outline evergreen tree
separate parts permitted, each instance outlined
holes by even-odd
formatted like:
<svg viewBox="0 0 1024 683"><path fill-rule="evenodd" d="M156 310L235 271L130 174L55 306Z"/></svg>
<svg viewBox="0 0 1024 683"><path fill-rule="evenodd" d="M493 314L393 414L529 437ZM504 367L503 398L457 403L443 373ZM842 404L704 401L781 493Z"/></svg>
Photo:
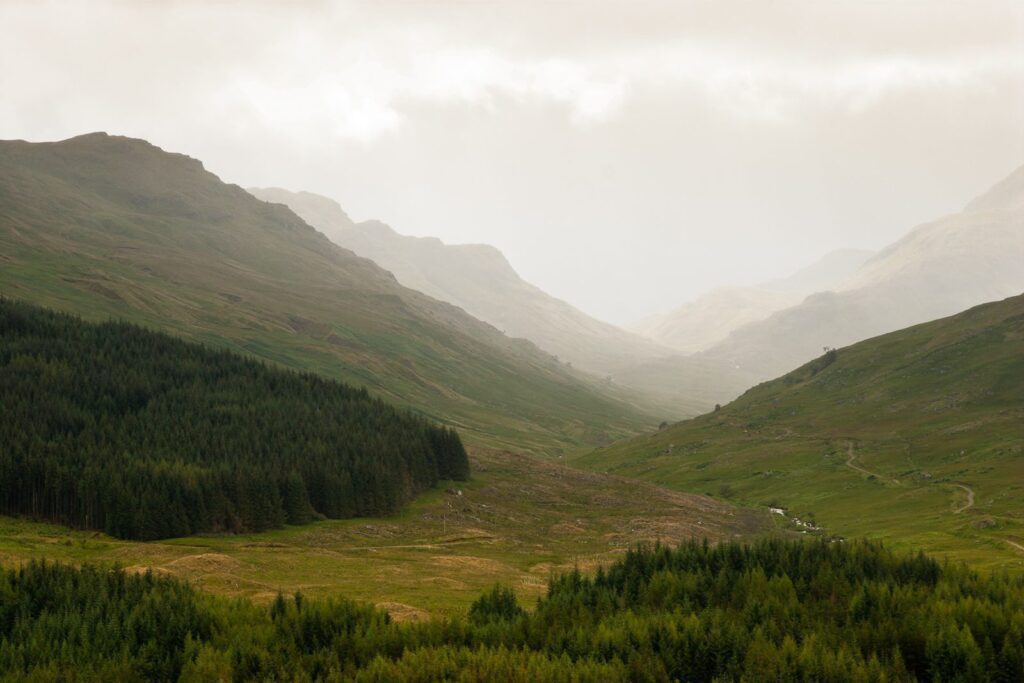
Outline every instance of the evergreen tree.
<svg viewBox="0 0 1024 683"><path fill-rule="evenodd" d="M217 351L122 323L93 324L0 298L0 512L100 530L116 536L148 540L207 531L242 532L305 523L317 515L335 518L392 513L441 478L468 478L468 458L457 433L372 398L366 391L311 375L285 371L224 351Z"/></svg>
<svg viewBox="0 0 1024 683"><path fill-rule="evenodd" d="M1024 631L1024 577L1001 574L978 575L962 567L940 565L925 557L894 555L876 543L805 543L774 539L746 545L730 543L632 549L618 562L590 577L575 570L552 577L548 592L530 613L521 609L511 588L496 586L481 596L463 618L402 624L373 607L342 599L312 600L279 594L269 607L197 594L187 583L151 575L40 563L0 571L0 669L8 680L293 680L708 681L1022 681L1021 635Z"/></svg>

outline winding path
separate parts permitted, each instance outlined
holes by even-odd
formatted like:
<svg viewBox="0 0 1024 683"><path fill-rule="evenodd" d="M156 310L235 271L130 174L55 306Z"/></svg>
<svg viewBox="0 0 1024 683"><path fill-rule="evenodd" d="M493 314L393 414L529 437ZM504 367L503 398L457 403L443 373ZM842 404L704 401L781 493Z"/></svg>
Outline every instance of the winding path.
<svg viewBox="0 0 1024 683"><path fill-rule="evenodd" d="M848 444L848 457L845 463L847 467L866 475L874 477L878 479L888 479L877 473L872 472L855 463L856 456L854 448L854 444L851 440ZM888 478L895 484L900 485L899 481L893 478Z"/></svg>
<svg viewBox="0 0 1024 683"><path fill-rule="evenodd" d="M846 466L862 474L875 477L880 479L886 478L877 473L869 471L855 462L856 458L854 444L851 440L848 444L848 456L845 462ZM953 511L954 514L959 514L973 507L975 503L975 493L972 488L962 483L954 482L950 484L961 489L967 494L967 499L965 503L957 507ZM898 485L901 485L897 479L892 478L889 480Z"/></svg>
<svg viewBox="0 0 1024 683"><path fill-rule="evenodd" d="M954 509L954 514L958 514L974 506L975 495L973 490L964 484L956 483L951 484L963 490L967 493L967 502L964 504Z"/></svg>

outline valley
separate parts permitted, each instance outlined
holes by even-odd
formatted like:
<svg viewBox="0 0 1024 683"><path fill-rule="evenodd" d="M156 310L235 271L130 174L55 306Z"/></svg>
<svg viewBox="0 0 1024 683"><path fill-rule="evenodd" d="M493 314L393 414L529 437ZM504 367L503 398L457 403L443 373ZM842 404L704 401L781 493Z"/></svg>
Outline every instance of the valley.
<svg viewBox="0 0 1024 683"><path fill-rule="evenodd" d="M0 683L762 683L1018 683L1024 681L1024 9L1020 2L536 2L285 2L18 0L0 6L0 243Z"/></svg>
<svg viewBox="0 0 1024 683"><path fill-rule="evenodd" d="M476 449L471 452L472 480L465 482L443 482L394 516L322 521L254 534L200 535L142 543L13 518L0 518L0 565L17 566L34 559L121 566L130 572L152 571L182 579L207 592L268 603L280 591L323 598L340 595L375 604L401 621L462 614L481 592L498 582L513 587L526 606L545 592L550 574L578 567L587 570L616 559L637 542L679 543L694 538L752 538L772 528L766 514L700 495L685 494L615 476L596 474L503 451Z"/></svg>
<svg viewBox="0 0 1024 683"><path fill-rule="evenodd" d="M252 188L248 191L261 200L285 205L335 243L377 263L394 274L402 285L461 308L476 318L490 324L509 337L527 339L556 358L597 378L603 390L628 399L649 414L671 419L695 416L711 408L715 403L730 400L749 386L752 376L721 360L689 357L665 343L633 333L594 318L522 279L501 252L488 244L446 244L435 238L406 236L376 219L354 223L336 201L310 192L292 192L278 188ZM828 261L829 271L842 264L847 270L858 257ZM782 283L780 291L792 298L788 285ZM811 286L810 281L791 287ZM820 277L809 279L820 284Z"/></svg>
<svg viewBox="0 0 1024 683"><path fill-rule="evenodd" d="M475 291L480 299L468 308L495 306L507 293L477 291L464 278L486 278L493 268L476 251L490 252L510 290L533 292L516 306L529 311L544 295L519 279L497 252L402 236L377 223L354 224L334 202L306 193L255 191L270 201L286 201L336 240L383 258L405 253L389 263L427 294L407 289L374 263L332 244L283 206L264 203L207 173L198 162L132 139L92 135L46 144L9 143L0 171L7 255L0 279L3 295L68 310L93 320L117 316L209 345L365 387L373 394L458 429L478 466L458 499L435 487L395 517L324 521L247 536L190 536L144 545L41 527L14 521L8 561L19 562L57 548L67 560L94 559L169 572L218 591L263 599L277 588L256 578L268 572L285 587L409 606L412 614L451 613L496 579L540 591L540 570L608 559L631 542L807 533L807 528L766 513L778 507L828 536L883 538L897 548L923 548L985 567L1020 567L1017 546L1023 538L1017 471L1021 397L1014 393L1018 298L826 354L801 369L750 390L724 409L642 436L656 425L658 401L694 413L708 408L700 386L723 386L714 366L684 355L627 351L658 346L571 315L580 328L602 329L604 349L633 359L619 370L632 386L645 386L645 398L574 368L526 341L511 339L460 309L426 296ZM791 293L829 284L869 255L853 252L832 257L765 290ZM1011 178L972 210L1011 211L1019 192ZM447 588L415 590L416 582L441 580L455 571L461 578ZM734 370L732 393L755 380ZM249 556L265 542L277 549L267 555ZM399 574L375 581L372 567ZM1007 344L982 343L998 330ZM548 320L550 333L572 336ZM680 404L680 390L695 400Z"/></svg>

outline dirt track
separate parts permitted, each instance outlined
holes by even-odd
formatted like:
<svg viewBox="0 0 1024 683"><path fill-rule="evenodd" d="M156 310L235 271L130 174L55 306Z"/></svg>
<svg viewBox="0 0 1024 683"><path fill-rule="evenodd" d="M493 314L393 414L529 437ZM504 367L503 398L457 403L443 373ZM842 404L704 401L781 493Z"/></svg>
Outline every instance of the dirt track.
<svg viewBox="0 0 1024 683"><path fill-rule="evenodd" d="M877 473L868 470L855 463L856 455L855 457L854 443L852 441L848 443L848 457L845 463L847 467L866 475L882 480L888 479L899 486L900 482L898 480L885 477Z"/></svg>
<svg viewBox="0 0 1024 683"><path fill-rule="evenodd" d="M953 485L965 491L968 497L967 502L963 505L958 507L954 510L954 514L958 514L974 506L975 495L973 490L969 487L963 484L955 483Z"/></svg>

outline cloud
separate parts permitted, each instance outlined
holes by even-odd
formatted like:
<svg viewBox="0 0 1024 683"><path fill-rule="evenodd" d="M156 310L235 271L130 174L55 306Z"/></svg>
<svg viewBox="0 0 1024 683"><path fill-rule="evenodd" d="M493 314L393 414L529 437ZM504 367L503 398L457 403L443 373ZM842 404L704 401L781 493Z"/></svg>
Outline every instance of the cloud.
<svg viewBox="0 0 1024 683"><path fill-rule="evenodd" d="M1024 76L1024 53L996 49L967 54L925 58L908 55L893 55L843 60L831 65L790 59L744 61L725 58L704 62L677 62L673 74L678 80L698 83L720 108L734 116L784 120L826 110L847 114L855 114L865 111L887 96L901 96L910 93L949 91L968 93L973 90L994 88Z"/></svg>
<svg viewBox="0 0 1024 683"><path fill-rule="evenodd" d="M0 136L47 141L98 129L146 138L167 149L188 153L230 182L308 189L337 197L356 218L382 217L403 232L498 245L530 281L604 316L621 320L673 306L703 288L777 276L833 247L880 246L912 225L954 209L1024 159L1024 5L1017 0L898 2L775 0L768 2L623 0L493 1L439 0L350 2L246 0L0 0Z"/></svg>
<svg viewBox="0 0 1024 683"><path fill-rule="evenodd" d="M673 13L655 5L645 32L615 31L614 19L631 22L643 12L596 13L590 32L608 36L603 50L581 40L566 22L585 19L586 12L544 14L545 5L526 3L518 10L483 12L475 4L442 14L443 6L367 5L347 3L309 3L300 5L176 2L165 4L95 3L86 11L77 3L47 2L37 4L16 2L0 7L0 54L5 64L19 64L0 75L6 93L31 100L25 110L58 106L60 95L73 95L77 107L101 109L104 102L118 103L130 96L182 88L181 99L195 101L212 114L230 116L242 129L281 129L297 140L308 134L369 143L402 127L407 109L422 104L478 107L489 111L510 102L522 107L559 107L571 123L587 126L612 120L636 91L691 89L726 116L784 122L824 108L850 114L866 110L885 97L910 90L987 88L1024 75L1024 53L1004 40L956 45L946 50L882 47L866 50L858 31L838 32L833 45L801 33L791 5L763 17L765 25L779 24L775 31L737 40L737 25L723 24L726 10L710 19L689 9ZM507 37L547 19L568 30L525 44ZM147 96L130 107L163 104L160 97ZM503 30L496 22L504 17L510 25Z"/></svg>
<svg viewBox="0 0 1024 683"><path fill-rule="evenodd" d="M265 127L296 131L311 130L367 143L402 126L402 104L462 105L493 109L510 100L523 107L561 106L572 123L589 126L610 119L627 103L632 88L696 89L722 113L740 118L787 121L824 108L850 114L864 111L886 96L916 91L992 88L1024 73L1024 55L999 50L927 59L904 55L847 60L832 64L818 64L787 57L749 59L703 46L698 49L674 46L636 49L608 59L586 62L560 58L515 58L484 47L441 47L403 59L354 57L342 51L327 54L324 61L295 68L294 74L265 77L280 70L271 64L265 72L248 68L246 76L218 87L217 99L239 116L254 115Z"/></svg>
<svg viewBox="0 0 1024 683"><path fill-rule="evenodd" d="M623 79L606 80L595 77L585 64L555 59L527 62L511 59L485 48L440 48L411 58L407 65L335 54L323 62L298 68L296 78L278 72L274 67L263 73L250 71L214 94L219 107L237 117L252 116L264 127L283 129L300 138L308 131L323 131L335 137L367 143L401 127L405 105L462 105L493 109L511 100L522 106L562 106L572 121L582 124L597 122L609 116L623 103L627 86Z"/></svg>

